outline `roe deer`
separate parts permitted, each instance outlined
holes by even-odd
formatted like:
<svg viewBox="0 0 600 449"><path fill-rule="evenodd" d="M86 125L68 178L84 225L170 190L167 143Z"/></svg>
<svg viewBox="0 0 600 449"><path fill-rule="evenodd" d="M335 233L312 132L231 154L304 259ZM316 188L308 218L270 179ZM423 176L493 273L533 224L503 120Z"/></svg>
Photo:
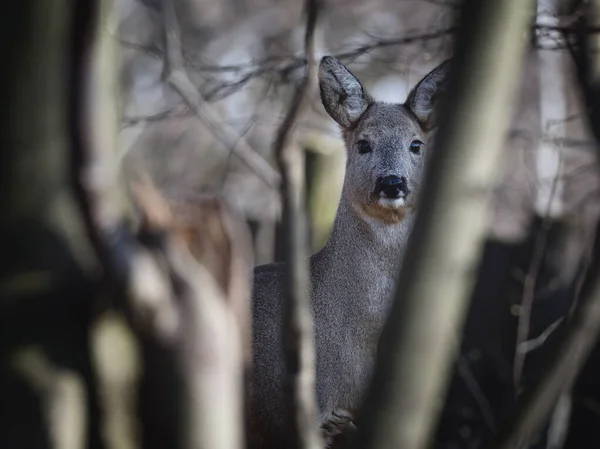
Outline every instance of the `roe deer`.
<svg viewBox="0 0 600 449"><path fill-rule="evenodd" d="M435 122L435 105L445 83L448 62L443 63L423 78L410 93L404 105L379 102L369 96L355 76L333 57L323 57L319 67L319 80L322 103L329 115L340 125L347 152L346 170L341 198L331 234L324 248L310 258L311 299L316 355L316 390L319 408L319 422L327 440L351 427L354 414L359 406L371 374L379 336L391 301L402 254L411 229ZM249 435L251 448L284 448L289 446L289 433L285 427L284 387L285 375L283 345L284 283L282 263L258 266L255 270L253 301L253 337L254 351L250 391Z"/></svg>

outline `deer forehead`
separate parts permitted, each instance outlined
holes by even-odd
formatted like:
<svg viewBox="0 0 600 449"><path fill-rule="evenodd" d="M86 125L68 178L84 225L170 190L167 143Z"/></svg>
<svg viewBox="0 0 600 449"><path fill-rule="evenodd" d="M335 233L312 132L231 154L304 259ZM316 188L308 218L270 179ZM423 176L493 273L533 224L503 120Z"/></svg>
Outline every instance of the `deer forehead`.
<svg viewBox="0 0 600 449"><path fill-rule="evenodd" d="M414 116L404 104L398 104L380 103L378 102L371 105L358 122L348 137L355 139L368 139L375 142L381 139L398 139L399 142L417 137L422 137L423 132Z"/></svg>

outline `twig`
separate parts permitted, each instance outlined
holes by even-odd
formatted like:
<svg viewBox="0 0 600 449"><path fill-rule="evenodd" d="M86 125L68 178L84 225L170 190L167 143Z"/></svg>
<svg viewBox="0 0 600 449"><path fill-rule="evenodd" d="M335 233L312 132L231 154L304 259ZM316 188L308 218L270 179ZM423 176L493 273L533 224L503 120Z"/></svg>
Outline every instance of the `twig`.
<svg viewBox="0 0 600 449"><path fill-rule="evenodd" d="M519 351L526 354L542 346L548 338L558 327L563 321L565 317L561 317L548 326L539 336L529 340L521 342L517 347L517 351Z"/></svg>
<svg viewBox="0 0 600 449"><path fill-rule="evenodd" d="M123 117L121 125L121 129L132 127L142 124L152 123L165 120L170 118L185 117L191 113L187 107L177 109L167 109L153 114L140 116L133 116Z"/></svg>
<svg viewBox="0 0 600 449"><path fill-rule="evenodd" d="M202 73L237 73L240 77L233 81L216 84L202 94L204 102L220 100L236 92L252 79L269 75L275 76L283 83L289 83L296 80L289 75L297 70L303 70L307 64L307 60L305 56L286 55L288 56L271 56L261 59L240 64L222 65L199 63L184 61L186 68ZM351 50L337 52L332 55L343 62L350 62L363 55L379 49L384 48L438 40L451 35L456 31L456 27L449 27L434 31L413 30L402 36L384 39L374 39L367 44L361 45ZM154 45L145 46L134 42L121 40L121 45L140 51L155 57L163 57L161 51Z"/></svg>
<svg viewBox="0 0 600 449"><path fill-rule="evenodd" d="M459 357L457 365L458 373L473 396L481 412L483 418L491 432L496 433L497 429L492 406L471 370L468 362L463 356Z"/></svg>
<svg viewBox="0 0 600 449"><path fill-rule="evenodd" d="M112 121L114 117L114 96L110 89L115 70L111 46L114 42L105 35L101 23L105 23L109 16L107 6L97 1L77 1L75 7L76 22L83 26L74 27L73 35L69 37L73 44L70 64L69 81L70 91L68 107L69 121L71 125L71 157L69 174L75 200L82 215L85 231L97 258L105 280L114 298L123 299L126 269L122 253L133 237L124 224L128 213L118 184L118 171L113 158L116 153L116 122Z"/></svg>
<svg viewBox="0 0 600 449"><path fill-rule="evenodd" d="M580 307L576 310L570 322L563 342L558 350L551 355L545 366L543 378L539 381L507 424L498 441L494 447L501 449L513 449L517 447L538 429L541 422L545 419L558 398L574 380L582 368L600 333L600 278L596 269L594 284L591 291L586 297L582 299Z"/></svg>
<svg viewBox="0 0 600 449"><path fill-rule="evenodd" d="M529 336L530 322L534 299L537 280L544 258L548 235L552 222L550 218L551 209L554 202L557 187L560 176L562 164L560 158L557 171L554 177L551 192L548 201L543 219L542 227L536 235L532 256L523 285L523 293L519 311L519 315L517 331L515 356L513 367L513 379L516 391L519 391L521 379L526 357L527 351L524 351L524 344L527 340Z"/></svg>
<svg viewBox="0 0 600 449"><path fill-rule="evenodd" d="M185 61L185 65L190 69L204 73L240 73L240 78L234 81L223 83L213 87L203 95L205 101L210 101L222 99L235 92L252 79L270 74L278 76L282 82L289 82L289 73L303 68L307 62L304 57L288 56L270 56L265 58L240 64L218 65ZM360 56L382 48L434 41L452 35L456 32L456 27L448 27L435 31L409 31L407 35L384 39L373 38L371 42L347 51L335 52L331 55L343 62L350 62ZM567 34L575 32L575 28L570 26L556 26L541 24L535 24L534 29L541 34L557 33L557 42L552 46L541 46L540 48L550 50L560 50L566 48L566 44L559 38L560 34ZM146 45L124 40L119 41L125 47L143 52L153 57L162 57L162 51L155 45ZM600 33L600 27L587 27L584 32L591 34ZM445 4L454 8L451 3Z"/></svg>
<svg viewBox="0 0 600 449"><path fill-rule="evenodd" d="M188 106L198 117L217 133L217 137L225 143L227 147L234 148L234 154L260 177L265 183L271 187L277 188L280 181L280 176L261 155L254 150L245 139L240 139L236 132L224 122L202 97L198 90L191 81L185 69L181 45L181 40L178 21L177 20L174 1L168 1L164 3L165 49L165 57L164 76L171 86L177 91Z"/></svg>
<svg viewBox="0 0 600 449"><path fill-rule="evenodd" d="M314 58L314 33L318 16L319 0L306 0L307 21L305 39L307 66L307 71L300 87L295 92L286 115L278 130L274 146L274 151L282 176L283 219L286 232L286 298L284 324L284 342L289 394L288 409L294 436L293 440L296 449L317 449L324 446L317 424L318 410L315 393L315 359L313 335L313 320L310 305L310 282L307 255L307 221L305 209L303 178L303 156L300 146L292 143L293 127L302 109L304 98L310 90L316 65Z"/></svg>
<svg viewBox="0 0 600 449"><path fill-rule="evenodd" d="M291 82L289 75L293 71L302 69L308 63L304 57L288 56L270 56L265 58L240 64L220 65L184 61L187 68L204 73L239 73L240 77L234 81L221 83L204 92L203 97L205 101L213 101L222 99L236 92L252 79L267 75L276 75L283 82ZM360 56L382 48L434 41L452 35L456 32L456 27L448 27L437 31L410 31L404 36L382 39L374 39L368 43L347 51L332 53L335 57L343 62L350 62ZM561 50L567 48L563 37L575 32L577 28L570 26L557 26L538 23L533 26L538 35L546 37L553 34L556 38L553 45L542 45L538 43L539 49L552 50ZM121 39L119 42L125 47L143 52L153 57L163 57L161 50L155 44L145 45ZM590 34L600 33L600 27L585 27L584 32ZM430 3L437 3L459 9L450 2L431 0Z"/></svg>

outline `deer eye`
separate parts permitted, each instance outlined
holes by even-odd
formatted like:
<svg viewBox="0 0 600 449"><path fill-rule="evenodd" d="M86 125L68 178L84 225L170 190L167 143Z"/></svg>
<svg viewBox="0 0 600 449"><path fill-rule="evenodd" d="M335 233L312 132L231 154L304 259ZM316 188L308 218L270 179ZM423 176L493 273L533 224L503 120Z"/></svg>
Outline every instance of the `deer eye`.
<svg viewBox="0 0 600 449"><path fill-rule="evenodd" d="M419 154L421 150L421 147L423 144L424 143L418 140L414 140L416 141L411 142L409 149L414 154Z"/></svg>
<svg viewBox="0 0 600 449"><path fill-rule="evenodd" d="M364 154L368 153L372 151L372 149L369 143L365 140L359 140L356 144L359 152L360 154Z"/></svg>

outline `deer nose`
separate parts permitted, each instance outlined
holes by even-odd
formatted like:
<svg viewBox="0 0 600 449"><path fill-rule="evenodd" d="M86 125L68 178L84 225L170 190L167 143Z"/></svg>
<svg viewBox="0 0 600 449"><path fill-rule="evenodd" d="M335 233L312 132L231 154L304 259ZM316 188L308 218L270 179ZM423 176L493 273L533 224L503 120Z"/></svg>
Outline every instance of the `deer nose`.
<svg viewBox="0 0 600 449"><path fill-rule="evenodd" d="M378 178L376 182L375 193L379 196L382 192L385 197L392 199L403 198L407 196L410 192L408 186L407 181L405 177L400 177L393 175Z"/></svg>

